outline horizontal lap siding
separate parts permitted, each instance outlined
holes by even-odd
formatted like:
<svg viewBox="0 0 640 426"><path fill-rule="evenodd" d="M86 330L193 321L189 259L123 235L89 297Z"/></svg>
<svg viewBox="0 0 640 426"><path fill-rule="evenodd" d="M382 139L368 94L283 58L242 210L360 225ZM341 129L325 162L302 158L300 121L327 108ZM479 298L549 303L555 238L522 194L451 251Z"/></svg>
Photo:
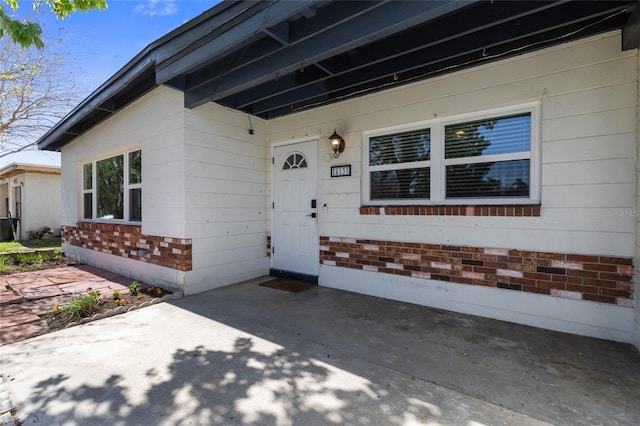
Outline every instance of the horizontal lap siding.
<svg viewBox="0 0 640 426"><path fill-rule="evenodd" d="M633 256L635 244L635 134L636 52L620 52L620 34L613 32L421 82L274 120L268 123L271 143L301 138L308 134L320 134L320 202L328 204L328 212L320 215L320 234L447 244L486 246L510 248L519 247L540 251L575 252L600 255ZM542 121L542 201L540 217L381 216L360 214L363 143L362 135L364 131L522 103L541 101ZM333 158L327 139L334 128L345 138L347 148L338 160ZM329 178L330 165L351 164L353 176L349 178Z"/></svg>
<svg viewBox="0 0 640 426"><path fill-rule="evenodd" d="M193 271L188 274L189 287L188 292L195 292L263 275L268 272L268 260L264 250L267 232L267 149L265 143L265 126L263 121L252 117L253 135L249 134L249 121L246 115L211 103L186 112L185 129L185 173L186 181L185 194L187 209L185 217L186 226L193 241Z"/></svg>

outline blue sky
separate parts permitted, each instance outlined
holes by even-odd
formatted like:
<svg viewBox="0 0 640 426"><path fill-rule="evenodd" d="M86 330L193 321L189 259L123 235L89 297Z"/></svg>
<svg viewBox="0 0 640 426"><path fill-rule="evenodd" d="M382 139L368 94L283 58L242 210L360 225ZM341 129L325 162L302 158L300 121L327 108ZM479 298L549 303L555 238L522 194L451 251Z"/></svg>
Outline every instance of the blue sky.
<svg viewBox="0 0 640 426"><path fill-rule="evenodd" d="M84 96L88 95L116 72L150 43L217 4L220 0L107 0L108 8L104 11L79 12L63 20L59 20L47 9L38 13L34 13L30 0L23 0L17 14L37 22L42 26L45 44L56 49L64 54L66 72ZM57 162L57 157L50 154L29 152L12 155L0 159L0 167L12 162L21 162L50 164Z"/></svg>
<svg viewBox="0 0 640 426"><path fill-rule="evenodd" d="M149 44L174 29L212 7L219 1L210 0L108 0L108 8L104 11L92 11L85 13L78 12L63 20L58 20L50 13L37 14L34 18L43 26L45 43L58 43L58 47L68 56L68 64L78 84L85 87L88 93L100 85ZM25 4L27 10L31 15L30 4Z"/></svg>

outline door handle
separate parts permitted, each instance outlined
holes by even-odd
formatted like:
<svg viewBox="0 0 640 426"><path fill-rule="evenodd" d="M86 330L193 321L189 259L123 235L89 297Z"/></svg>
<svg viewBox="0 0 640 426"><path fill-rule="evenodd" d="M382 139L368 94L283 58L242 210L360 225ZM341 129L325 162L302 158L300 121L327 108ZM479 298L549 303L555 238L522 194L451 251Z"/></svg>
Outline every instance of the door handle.
<svg viewBox="0 0 640 426"><path fill-rule="evenodd" d="M317 214L314 212L312 213L311 213L305 216L315 218L317 217Z"/></svg>

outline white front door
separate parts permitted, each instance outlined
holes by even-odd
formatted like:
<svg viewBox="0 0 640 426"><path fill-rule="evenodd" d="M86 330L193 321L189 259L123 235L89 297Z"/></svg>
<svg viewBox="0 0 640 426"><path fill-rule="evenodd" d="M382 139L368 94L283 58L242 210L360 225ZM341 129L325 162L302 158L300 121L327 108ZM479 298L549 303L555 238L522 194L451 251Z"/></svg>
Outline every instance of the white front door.
<svg viewBox="0 0 640 426"><path fill-rule="evenodd" d="M274 147L273 188L272 269L282 272L288 272L317 277L319 259L317 210L317 195L318 191L317 174L317 141L309 141L294 144Z"/></svg>

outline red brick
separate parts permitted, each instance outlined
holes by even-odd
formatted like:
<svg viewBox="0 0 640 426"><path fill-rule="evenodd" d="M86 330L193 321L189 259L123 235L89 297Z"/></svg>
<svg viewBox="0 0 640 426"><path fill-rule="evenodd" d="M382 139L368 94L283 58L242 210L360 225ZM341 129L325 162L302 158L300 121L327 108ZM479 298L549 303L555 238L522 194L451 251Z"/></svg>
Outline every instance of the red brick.
<svg viewBox="0 0 640 426"><path fill-rule="evenodd" d="M598 294L598 287L591 287L583 285L575 284L567 284L567 290L572 291L576 291L581 293L585 293Z"/></svg>
<svg viewBox="0 0 640 426"><path fill-rule="evenodd" d="M599 290L599 294L608 296L617 297L630 298L630 292L628 291L614 289L602 288L600 289Z"/></svg>
<svg viewBox="0 0 640 426"><path fill-rule="evenodd" d="M519 285L535 287L536 280L532 279L521 278L515 277L508 277L510 283L519 284Z"/></svg>
<svg viewBox="0 0 640 426"><path fill-rule="evenodd" d="M567 269L567 275L572 276L587 278L598 278L598 272L590 271L584 271Z"/></svg>
<svg viewBox="0 0 640 426"><path fill-rule="evenodd" d="M618 272L617 271L617 266L615 265L600 264L600 263L596 264L590 263L585 263L583 266L584 270L593 271Z"/></svg>
<svg viewBox="0 0 640 426"><path fill-rule="evenodd" d="M578 261L592 263L597 263L600 261L599 260L598 256L589 255L567 254L566 256L568 261Z"/></svg>
<svg viewBox="0 0 640 426"><path fill-rule="evenodd" d="M600 275L600 279L607 280L612 280L624 282L628 282L631 281L632 276L613 273L607 273L601 272Z"/></svg>
<svg viewBox="0 0 640 426"><path fill-rule="evenodd" d="M524 272L523 274L524 278L526 278L538 280L547 280L545 281L551 280L551 274L532 272Z"/></svg>
<svg viewBox="0 0 640 426"><path fill-rule="evenodd" d="M536 255L537 258L542 259L561 260L565 260L565 254L560 253L544 252L537 252Z"/></svg>
<svg viewBox="0 0 640 426"><path fill-rule="evenodd" d="M604 256L600 256L600 263L610 264L621 265L632 265L632 259L630 258L614 257Z"/></svg>
<svg viewBox="0 0 640 426"><path fill-rule="evenodd" d="M604 303L615 304L617 304L617 301L615 297L609 296L600 295L588 294L584 293L586 294L583 294L583 300L587 300L592 301Z"/></svg>
<svg viewBox="0 0 640 426"><path fill-rule="evenodd" d="M548 288L544 288L527 286L523 286L522 290L526 292L529 292L541 294L546 294L546 295L550 294L550 290Z"/></svg>

